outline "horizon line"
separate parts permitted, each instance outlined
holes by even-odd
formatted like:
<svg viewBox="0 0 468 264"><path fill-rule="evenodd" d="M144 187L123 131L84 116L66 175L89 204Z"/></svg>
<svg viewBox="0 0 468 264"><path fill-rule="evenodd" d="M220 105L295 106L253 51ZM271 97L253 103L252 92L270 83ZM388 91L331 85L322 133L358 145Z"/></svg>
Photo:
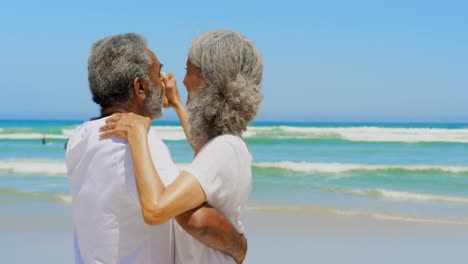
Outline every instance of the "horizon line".
<svg viewBox="0 0 468 264"><path fill-rule="evenodd" d="M376 121L364 120L356 121L334 120L326 121L296 120L290 121L284 120L278 120L265 119L261 120L255 120L249 123L278 123L301 124L390 124L388 125L397 124L412 124L416 125L421 124L439 124L468 125L468 121L387 121ZM0 121L58 121L85 122L91 120L89 119L73 118L69 119L57 118L52 118L48 119L44 118L0 118ZM151 122L181 122L177 119L172 119L164 120L158 119Z"/></svg>

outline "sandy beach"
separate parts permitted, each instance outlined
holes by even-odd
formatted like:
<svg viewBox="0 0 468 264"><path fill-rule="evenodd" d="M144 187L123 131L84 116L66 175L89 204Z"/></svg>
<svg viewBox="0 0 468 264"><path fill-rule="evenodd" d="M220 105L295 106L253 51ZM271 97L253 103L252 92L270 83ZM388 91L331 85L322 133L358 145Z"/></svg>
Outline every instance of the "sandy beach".
<svg viewBox="0 0 468 264"><path fill-rule="evenodd" d="M419 223L372 219L360 216L338 216L326 213L308 212L276 212L256 210L248 210L245 219L249 248L245 263L392 263L468 263L468 253L465 248L468 244L468 225ZM73 263L73 252L71 207L66 204L41 204L41 206L20 203L16 204L0 205L2 216L0 220L0 243L2 263Z"/></svg>
<svg viewBox="0 0 468 264"><path fill-rule="evenodd" d="M246 263L390 263L468 263L468 253L465 248L468 243L468 225L429 224L370 219L362 217L344 216L337 216L322 214L300 214L261 212L249 212L246 218L247 226L250 231L248 235L250 246L249 254Z"/></svg>

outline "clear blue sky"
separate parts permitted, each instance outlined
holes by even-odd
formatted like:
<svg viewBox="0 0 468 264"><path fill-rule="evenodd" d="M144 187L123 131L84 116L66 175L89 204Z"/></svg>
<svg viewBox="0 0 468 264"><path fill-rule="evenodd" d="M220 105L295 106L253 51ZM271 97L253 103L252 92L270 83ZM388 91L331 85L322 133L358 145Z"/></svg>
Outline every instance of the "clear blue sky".
<svg viewBox="0 0 468 264"><path fill-rule="evenodd" d="M258 120L305 121L437 122L468 122L468 4L464 1L417 1L403 0L381 1L256 1L250 0L224 1L26 1L17 0L0 2L0 69L2 84L0 102L0 118L57 119L85 119L98 114L98 107L91 100L87 80L87 60L92 42L116 33L134 32L142 34L147 38L150 47L164 64L166 72L175 72L182 98L187 98L182 82L188 47L193 39L202 32L215 29L229 29L241 32L254 41L263 54L265 63L263 90L265 98ZM164 119L171 120L177 117L166 109Z"/></svg>

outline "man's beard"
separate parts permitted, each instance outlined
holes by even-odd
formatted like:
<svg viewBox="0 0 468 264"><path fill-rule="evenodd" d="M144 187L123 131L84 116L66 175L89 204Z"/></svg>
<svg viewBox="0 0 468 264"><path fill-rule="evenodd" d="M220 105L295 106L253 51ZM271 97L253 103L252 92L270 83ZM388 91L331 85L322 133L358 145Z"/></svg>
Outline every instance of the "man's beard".
<svg viewBox="0 0 468 264"><path fill-rule="evenodd" d="M162 99L163 93L162 89L157 89L151 81L149 82L149 92L148 97L145 102L146 109L149 115L152 120L159 118L162 114Z"/></svg>

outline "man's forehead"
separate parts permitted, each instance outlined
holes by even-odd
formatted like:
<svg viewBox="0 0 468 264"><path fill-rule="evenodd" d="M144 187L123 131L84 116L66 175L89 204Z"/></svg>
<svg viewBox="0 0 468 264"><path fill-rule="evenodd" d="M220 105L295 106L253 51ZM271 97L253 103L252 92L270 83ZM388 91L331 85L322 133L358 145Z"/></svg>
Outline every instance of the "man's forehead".
<svg viewBox="0 0 468 264"><path fill-rule="evenodd" d="M159 62L156 56L151 50L147 48L146 51L154 62L159 63Z"/></svg>

